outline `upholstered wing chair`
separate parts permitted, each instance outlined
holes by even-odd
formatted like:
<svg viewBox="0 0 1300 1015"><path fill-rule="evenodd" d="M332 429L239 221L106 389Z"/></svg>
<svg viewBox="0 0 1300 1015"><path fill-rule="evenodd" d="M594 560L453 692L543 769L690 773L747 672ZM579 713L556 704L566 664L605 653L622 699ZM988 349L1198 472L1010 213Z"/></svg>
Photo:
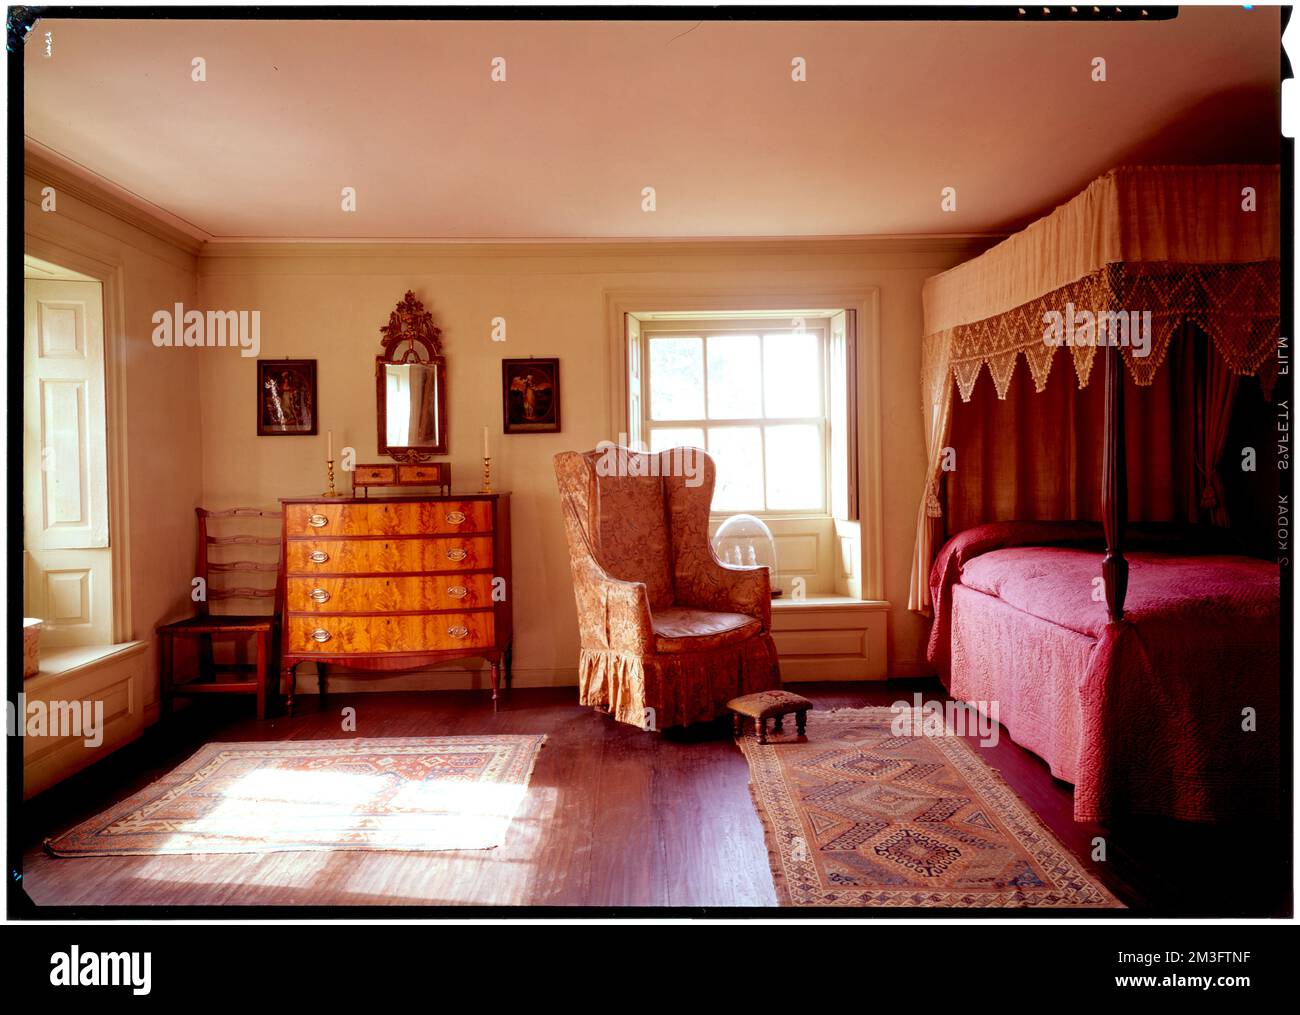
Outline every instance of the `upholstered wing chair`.
<svg viewBox="0 0 1300 1015"><path fill-rule="evenodd" d="M594 451L561 453L554 458L571 557L580 628L580 701L644 729L664 729L712 719L724 713L726 702L735 696L780 687L778 659L770 631L770 577L766 568L732 567L717 560L708 538L708 522L716 474L713 461L704 451L693 448L646 454L611 445Z"/></svg>

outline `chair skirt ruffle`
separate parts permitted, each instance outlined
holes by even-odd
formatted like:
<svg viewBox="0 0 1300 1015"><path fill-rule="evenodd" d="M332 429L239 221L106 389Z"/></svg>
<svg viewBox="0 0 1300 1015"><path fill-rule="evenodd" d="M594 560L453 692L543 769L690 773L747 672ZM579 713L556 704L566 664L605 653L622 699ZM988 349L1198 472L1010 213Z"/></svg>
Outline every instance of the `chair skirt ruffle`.
<svg viewBox="0 0 1300 1015"><path fill-rule="evenodd" d="M726 703L736 697L781 686L777 653L770 633L764 633L732 646L706 652L641 655L583 649L579 665L580 702L611 715L616 720L649 730L659 730L712 720L726 713Z"/></svg>

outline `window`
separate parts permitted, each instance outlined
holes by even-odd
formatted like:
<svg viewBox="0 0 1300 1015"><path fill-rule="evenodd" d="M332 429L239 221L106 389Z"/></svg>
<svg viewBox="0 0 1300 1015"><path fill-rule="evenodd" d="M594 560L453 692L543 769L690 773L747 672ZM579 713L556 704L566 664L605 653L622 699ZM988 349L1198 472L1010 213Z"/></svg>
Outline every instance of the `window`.
<svg viewBox="0 0 1300 1015"><path fill-rule="evenodd" d="M878 356L876 344L877 294L875 289L823 291L796 287L789 302L759 303L783 298L772 291L607 291L614 389L610 437L629 447L660 451L682 444L705 447L717 465L710 534L733 513L761 515L774 536L777 561L772 581L787 603L833 597L883 599L880 513Z"/></svg>
<svg viewBox="0 0 1300 1015"><path fill-rule="evenodd" d="M833 479L848 471L843 434L837 434L832 409L845 403L843 370L837 372L831 315L825 311L816 316L773 316L738 318L647 314L636 329L632 354L632 397L634 438L654 452L685 444L705 448L715 461L719 475L712 507L718 513L797 514L831 515Z"/></svg>

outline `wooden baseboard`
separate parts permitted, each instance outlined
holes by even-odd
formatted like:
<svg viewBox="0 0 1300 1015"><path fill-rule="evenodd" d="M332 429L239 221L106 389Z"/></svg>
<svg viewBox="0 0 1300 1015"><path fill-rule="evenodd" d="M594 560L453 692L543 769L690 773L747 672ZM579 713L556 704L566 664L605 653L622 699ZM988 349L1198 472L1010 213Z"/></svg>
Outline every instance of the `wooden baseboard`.
<svg viewBox="0 0 1300 1015"><path fill-rule="evenodd" d="M332 692L344 693L390 691L464 690L485 690L491 687L490 669L485 666L480 669L448 668L402 673L350 672L336 666L327 669L328 689ZM577 686L577 668L536 668L516 669L512 670L512 686L516 688ZM302 664L297 671L296 693L311 694L317 690L317 676L311 664Z"/></svg>

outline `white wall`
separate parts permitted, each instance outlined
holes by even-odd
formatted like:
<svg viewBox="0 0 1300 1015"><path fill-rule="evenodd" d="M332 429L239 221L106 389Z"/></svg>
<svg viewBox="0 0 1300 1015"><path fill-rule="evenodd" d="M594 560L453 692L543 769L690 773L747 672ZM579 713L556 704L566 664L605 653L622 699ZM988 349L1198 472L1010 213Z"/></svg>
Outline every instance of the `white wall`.
<svg viewBox="0 0 1300 1015"><path fill-rule="evenodd" d="M442 330L449 371L450 456L454 490L477 489L481 426L493 433L495 486L513 493L517 680L522 684L571 683L575 678L578 641L575 609L551 460L562 449L584 449L617 435L611 393L610 292L699 294L878 290L885 597L894 604L888 618L890 674L924 673L925 622L905 610L913 519L924 462L919 389L920 289L923 279L972 255L982 245L943 240L863 240L553 244L196 244L87 184L73 182L28 157L26 233L33 253L56 262L62 248L120 268L126 335L127 546L132 612L129 636L150 639L156 624L188 614L196 506L264 505L324 489L324 429L333 429L337 447L354 446L360 461L377 460L373 367L381 325L408 287L426 303ZM317 438L255 436L255 360L230 349L156 349L151 342L153 312L180 302L199 309L261 310L261 356L317 359L322 433ZM500 359L532 355L561 357L564 431L556 435L501 435ZM375 678L375 686L441 686L466 682L457 668L439 676ZM56 213L40 211L40 190L57 176L61 185ZM491 342L492 318L507 319L507 342ZM152 650L148 702L157 700Z"/></svg>
<svg viewBox="0 0 1300 1015"><path fill-rule="evenodd" d="M355 446L359 461L376 461L374 366L381 326L408 287L424 302L441 328L448 364L450 457L454 490L474 490L479 485L481 426L492 427L495 487L512 492L517 680L523 684L574 682L578 649L576 614L551 460L560 450L589 448L616 435L610 424L610 339L605 295L608 290L779 292L797 286L828 289L879 287L883 442L885 592L893 604L889 622L891 675L923 673L925 623L905 610L912 529L924 458L919 389L920 287L924 278L969 256L970 248L952 242L824 242L554 245L257 244L207 245L198 259L198 302L206 309L262 311L261 356L317 359L321 436L260 438L255 435L255 362L228 350L208 350L202 359L200 390L204 502L211 506L274 505L279 498L324 490L325 429L334 430L335 447ZM531 356L561 357L563 433L555 435L501 435L500 359ZM507 342L492 343L489 322L499 315L507 320Z"/></svg>

